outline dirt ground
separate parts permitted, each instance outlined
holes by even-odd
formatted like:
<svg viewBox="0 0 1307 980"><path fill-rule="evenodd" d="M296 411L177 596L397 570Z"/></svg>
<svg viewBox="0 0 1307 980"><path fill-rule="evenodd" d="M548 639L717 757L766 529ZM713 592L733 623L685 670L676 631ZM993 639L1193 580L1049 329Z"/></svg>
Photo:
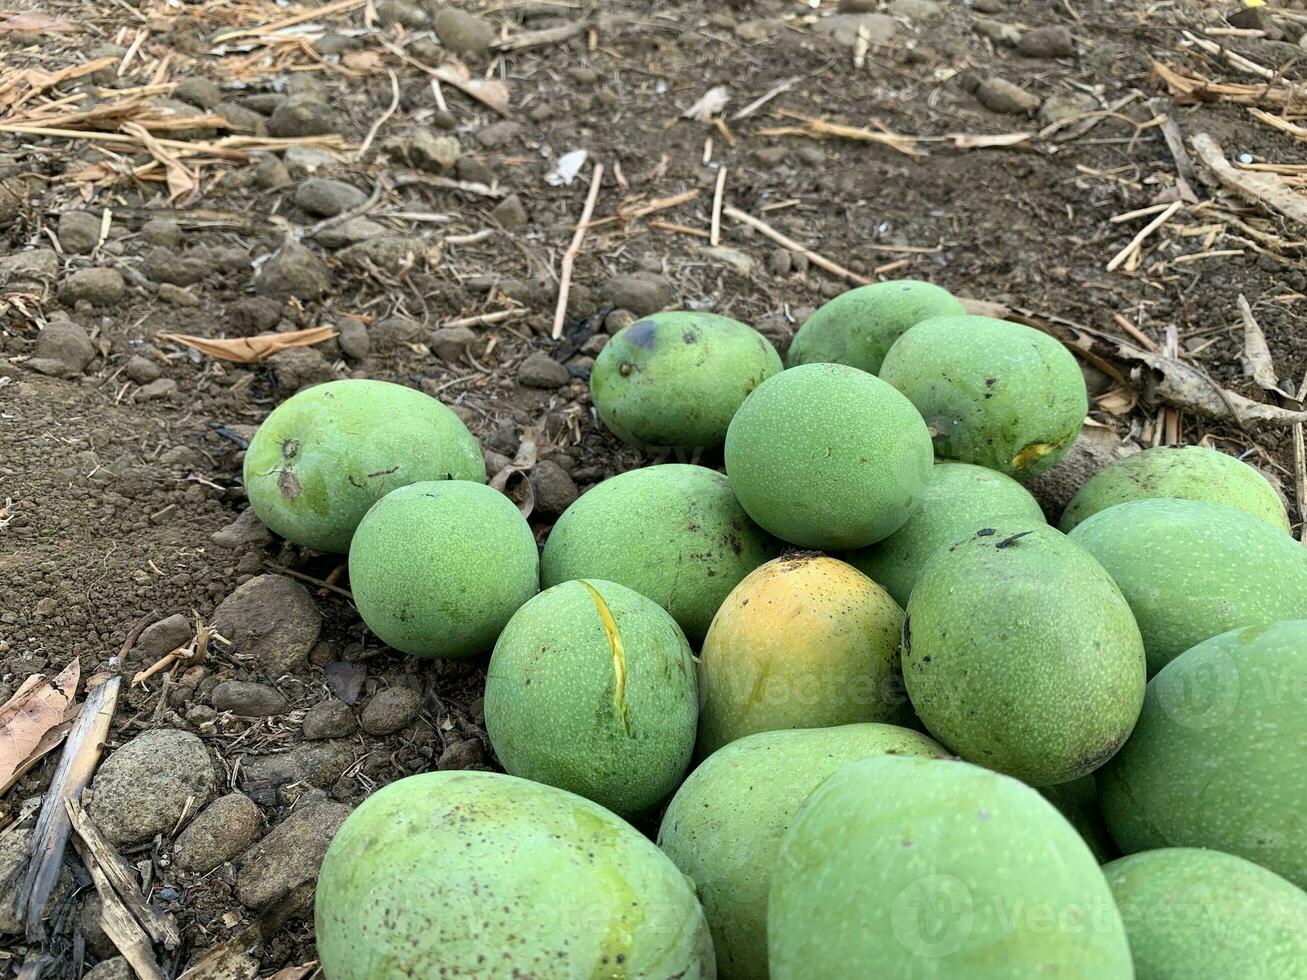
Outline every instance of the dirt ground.
<svg viewBox="0 0 1307 980"><path fill-rule="evenodd" d="M309 976L315 956L307 900L330 826L375 788L414 771L494 765L479 706L485 661L425 664L389 652L368 635L349 601L342 560L279 543L243 514L242 451L261 418L298 387L333 378L382 378L421 388L455 407L484 445L491 474L518 458L530 472L507 486L536 503L531 519L541 541L570 499L607 476L650 462L601 429L588 402L587 372L608 334L637 314L672 305L717 311L755 325L782 350L807 313L854 283L726 213L716 246L709 239L720 173L723 202L863 279L922 278L1071 335L1088 327L1111 356L1089 358L1094 446L1203 441L1256 463L1293 500L1297 491L1291 428L1238 424L1227 393L1291 408L1306 369L1304 230L1289 213L1229 193L1195 148L1205 132L1244 176L1274 174L1291 195L1302 174L1302 2L1255 11L1193 0L899 0L844 3L510 0L444 5L396 0L305 6L260 0L11 1L0 8L0 704L34 673L54 674L79 657L83 679L107 671L125 678L104 758L138 738L132 759L98 773L90 808L182 938L152 948L163 975L174 977L213 951L195 976ZM79 866L55 893L46 943L27 942L0 911L0 964L56 976L126 976L98 922L94 886ZM0 896L14 885L38 801L55 771L55 751L0 798ZM163 333L223 340L323 326L336 335L250 364L222 359ZM596 162L606 169L574 271L561 339L551 339L562 255L575 233ZM130 687L131 678L192 637L196 616L228 640ZM1187 397L1168 383L1178 362L1211 386ZM1109 271L1112 258L1175 200L1165 222ZM213 776L177 769L197 737ZM589 154L571 183L551 177L565 153ZM697 120L686 113L719 85L729 99ZM1120 340L1171 359L1151 366L1113 345ZM1264 334L1269 358L1248 336L1239 295Z"/></svg>

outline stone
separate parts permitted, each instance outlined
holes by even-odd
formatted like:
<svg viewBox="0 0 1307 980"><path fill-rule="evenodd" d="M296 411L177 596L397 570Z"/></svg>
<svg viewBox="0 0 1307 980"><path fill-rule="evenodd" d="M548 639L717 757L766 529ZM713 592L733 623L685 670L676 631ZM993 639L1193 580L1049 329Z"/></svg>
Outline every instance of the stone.
<svg viewBox="0 0 1307 980"><path fill-rule="evenodd" d="M361 360L367 357L371 344L367 328L362 322L351 317L341 317L336 326L338 331L337 341L342 352L345 356L353 360Z"/></svg>
<svg viewBox="0 0 1307 980"><path fill-rule="evenodd" d="M94 775L89 815L103 834L113 843L121 847L145 842L156 835L171 832L188 808L192 811L207 804L217 791L218 784L212 763L203 742L194 734L172 729L153 729L140 734L113 752Z"/></svg>
<svg viewBox="0 0 1307 980"><path fill-rule="evenodd" d="M199 303L199 299L191 292L185 288L171 283L160 283L157 294L159 299L172 305L184 307L196 307Z"/></svg>
<svg viewBox="0 0 1307 980"><path fill-rule="evenodd" d="M383 24L392 25L399 25L414 30L419 30L428 26L430 22L430 17L426 10L416 4L401 0L380 0L375 5L377 15Z"/></svg>
<svg viewBox="0 0 1307 980"><path fill-rule="evenodd" d="M903 17L922 23L930 23L943 16L944 11L940 4L932 0L892 0L887 10L892 16Z"/></svg>
<svg viewBox="0 0 1307 980"><path fill-rule="evenodd" d="M65 280L60 290L60 299L65 303L71 305L84 301L96 306L108 306L118 303L125 293L125 283L121 274L115 268L95 267L76 271Z"/></svg>
<svg viewBox="0 0 1307 980"><path fill-rule="evenodd" d="M121 956L113 956L98 963L83 975L83 980L134 980L136 975L132 970L125 958Z"/></svg>
<svg viewBox="0 0 1307 980"><path fill-rule="evenodd" d="M1075 54L1075 45L1074 38L1069 28L1060 25L1041 27L1024 33L1017 44L1017 52L1023 56L1035 58L1059 58L1070 57Z"/></svg>
<svg viewBox="0 0 1307 980"><path fill-rule="evenodd" d="M208 249L198 248L181 254L165 247L156 247L146 254L142 263L142 270L147 277L157 283L169 283L181 286L188 286L202 281L215 267Z"/></svg>
<svg viewBox="0 0 1307 980"><path fill-rule="evenodd" d="M752 275L757 265L750 256L741 250L728 246L720 245L707 247L702 250L704 255L726 266L739 275L747 277Z"/></svg>
<svg viewBox="0 0 1307 980"><path fill-rule="evenodd" d="M224 118L229 124L230 128L235 132L259 135L267 134L267 121L262 115L237 103L229 101L222 101L215 106L213 111Z"/></svg>
<svg viewBox="0 0 1307 980"><path fill-rule="evenodd" d="M506 229L518 229L527 223L528 215L519 195L512 194L498 203L491 213L492 217Z"/></svg>
<svg viewBox="0 0 1307 980"><path fill-rule="evenodd" d="M1045 100L1040 107L1039 118L1042 125L1048 125L1089 112L1096 111L1099 107L1097 100L1086 92L1056 93Z"/></svg>
<svg viewBox="0 0 1307 980"><path fill-rule="evenodd" d="M277 157L270 155L265 155L255 164L254 181L257 186L266 190L280 189L293 183L293 178L287 166Z"/></svg>
<svg viewBox="0 0 1307 980"><path fill-rule="evenodd" d="M330 134L338 131L339 125L336 112L325 102L313 95L303 95L284 99L276 108L268 119L267 129L270 136L281 138L291 138Z"/></svg>
<svg viewBox="0 0 1307 980"><path fill-rule="evenodd" d="M418 692L406 687L390 687L380 691L371 698L363 710L360 722L362 729L369 734L376 736L384 736L400 731L412 723L417 716L421 705L421 698Z"/></svg>
<svg viewBox="0 0 1307 980"><path fill-rule="evenodd" d="M566 73L570 80L580 85L592 85L598 80L599 76L598 72L594 69L590 67L582 65L577 65L567 68Z"/></svg>
<svg viewBox="0 0 1307 980"><path fill-rule="evenodd" d="M980 82L975 94L980 103L992 111L1000 113L1028 115L1040 107L1040 98L1001 78L989 77Z"/></svg>
<svg viewBox="0 0 1307 980"><path fill-rule="evenodd" d="M995 44L1010 46L1015 46L1020 42L1021 32L1014 26L1001 22L984 18L976 18L974 22L975 30Z"/></svg>
<svg viewBox="0 0 1307 980"><path fill-rule="evenodd" d="M327 248L338 249L383 236L389 231L384 225L362 216L356 216L338 224L325 228L313 236L313 240Z"/></svg>
<svg viewBox="0 0 1307 980"><path fill-rule="evenodd" d="M319 788L330 786L355 762L353 749L349 741L325 740L302 743L288 752L247 758L242 770L243 787L252 795L256 790L301 784Z"/></svg>
<svg viewBox="0 0 1307 980"><path fill-rule="evenodd" d="M607 282L600 293L606 305L617 309L628 310L638 318L666 309L675 302L676 292L671 282L662 276L648 273L635 273L614 277Z"/></svg>
<svg viewBox="0 0 1307 980"><path fill-rule="evenodd" d="M232 643L231 653L249 656L264 672L275 677L303 665L320 634L322 622L321 615L307 589L291 579L281 576L266 574L253 578L236 589L216 609L212 618L213 627Z"/></svg>
<svg viewBox="0 0 1307 980"><path fill-rule="evenodd" d="M235 859L256 841L263 831L263 818L260 810L245 794L234 792L217 799L202 811L178 836L173 853L174 864L183 871L204 873L221 864Z"/></svg>
<svg viewBox="0 0 1307 980"><path fill-rule="evenodd" d="M534 388L551 389L562 387L570 382L570 375L565 367L543 352L537 351L529 355L518 368L518 380L521 385Z"/></svg>
<svg viewBox="0 0 1307 980"><path fill-rule="evenodd" d="M329 363L321 352L315 349L302 347L281 351L267 358L266 363L272 368L278 384L288 395L307 387L333 380L336 376Z"/></svg>
<svg viewBox="0 0 1307 980"><path fill-rule="evenodd" d="M181 119L206 116L208 112L176 99L168 98L154 98L152 102L153 107L167 115ZM207 140L216 137L217 131L211 126L198 123L194 125L179 127L168 132L168 138L182 140Z"/></svg>
<svg viewBox="0 0 1307 980"><path fill-rule="evenodd" d="M60 214L57 226L57 236L61 247L65 253L78 254L89 254L99 242L101 226L101 217L90 212L70 210Z"/></svg>
<svg viewBox="0 0 1307 980"><path fill-rule="evenodd" d="M421 332L421 324L412 318L396 314L385 318L374 323L369 334L371 344L379 352L392 351L406 345L417 341Z"/></svg>
<svg viewBox="0 0 1307 980"><path fill-rule="evenodd" d="M170 378L159 378L138 388L133 395L133 400L137 402L146 402L166 399L172 396L178 389L177 381Z"/></svg>
<svg viewBox="0 0 1307 980"><path fill-rule="evenodd" d="M293 889L307 882L315 882L330 841L350 812L348 807L330 800L314 798L303 804L245 853L236 878L237 895L242 904L249 908L262 909L283 898Z"/></svg>
<svg viewBox="0 0 1307 980"><path fill-rule="evenodd" d="M409 163L417 169L434 173L447 173L453 169L462 154L462 149L458 140L451 136L436 136L427 130L417 130L410 141L405 141L404 147Z"/></svg>
<svg viewBox="0 0 1307 980"><path fill-rule="evenodd" d="M154 218L142 225L141 234L143 241L150 245L174 248L180 243L182 236L181 228L174 222L166 219Z"/></svg>
<svg viewBox="0 0 1307 980"><path fill-rule="evenodd" d="M0 284L6 284L53 279L58 275L60 267L60 258L53 249L40 248L14 253L0 258Z"/></svg>
<svg viewBox="0 0 1307 980"><path fill-rule="evenodd" d="M486 185L494 185L496 181L496 174L488 162L473 156L464 156L459 159L455 167L455 175L458 179Z"/></svg>
<svg viewBox="0 0 1307 980"><path fill-rule="evenodd" d="M771 251L768 258L768 269L774 275L781 276L788 275L791 271L791 253L787 250L780 247Z"/></svg>
<svg viewBox="0 0 1307 980"><path fill-rule="evenodd" d="M40 373L60 377L71 377L80 375L95 357L95 350L87 333L82 327L66 317L51 317L37 336L32 358L27 365Z"/></svg>
<svg viewBox="0 0 1307 980"><path fill-rule="evenodd" d="M388 235L371 239L348 247L337 253L342 261L366 269L369 263L389 275L401 275L424 257L427 250L426 243L420 238Z"/></svg>
<svg viewBox="0 0 1307 980"><path fill-rule="evenodd" d="M277 326L281 319L284 309L284 303L276 298L261 296L243 296L230 303L226 310L226 317L229 325L234 331L243 335L250 335L271 330Z"/></svg>
<svg viewBox="0 0 1307 980"><path fill-rule="evenodd" d="M23 933L23 925L15 913L15 899L17 891L22 884L29 861L29 852L33 830L14 829L0 835L0 936L14 935ZM60 871L48 908L56 908L72 889L73 879L66 863Z"/></svg>
<svg viewBox="0 0 1307 980"><path fill-rule="evenodd" d="M480 57L489 53L490 46L496 37L496 30L493 24L487 20L458 9L446 7L439 10L435 15L434 30L442 45L454 54Z"/></svg>
<svg viewBox="0 0 1307 980"><path fill-rule="evenodd" d="M861 31L865 30L870 45L882 45L887 43L896 35L898 28L897 22L889 15L877 13L863 13L861 14L836 14L817 21L813 26L814 33L820 36L827 36L837 43L846 47L853 47L857 40Z"/></svg>
<svg viewBox="0 0 1307 980"><path fill-rule="evenodd" d="M508 120L502 120L485 127L477 132L476 139L482 146L491 149L503 147L516 140L523 133L521 124Z"/></svg>
<svg viewBox="0 0 1307 980"><path fill-rule="evenodd" d="M306 711L303 723L303 739L308 740L321 740L347 737L353 734L357 726L356 720L350 707L337 698L330 698L312 706Z"/></svg>
<svg viewBox="0 0 1307 980"><path fill-rule="evenodd" d="M264 295L312 300L319 298L327 292L330 284L330 275L324 262L311 250L300 243L288 242L275 255L264 263L260 269L255 284L256 291Z"/></svg>
<svg viewBox="0 0 1307 980"><path fill-rule="evenodd" d="M210 110L214 109L222 99L222 94L217 84L209 79L198 77L189 77L178 82L173 92L173 96L177 99L203 109Z"/></svg>
<svg viewBox="0 0 1307 980"><path fill-rule="evenodd" d="M329 151L319 147L307 146L293 146L283 152L283 161L290 175L296 179L302 179L320 170L332 168L338 161L336 156Z"/></svg>
<svg viewBox="0 0 1307 980"><path fill-rule="evenodd" d="M152 664L169 653L189 643L194 635L194 623L192 618L180 613L176 613L145 628L138 638L132 650L133 655L143 664Z"/></svg>
<svg viewBox="0 0 1307 980"><path fill-rule="evenodd" d="M296 206L317 217L331 217L363 205L369 196L363 191L343 181L320 178L309 178L299 185L294 196Z"/></svg>
<svg viewBox="0 0 1307 980"><path fill-rule="evenodd" d="M535 500L535 512L543 516L556 517L562 514L578 497L579 491L571 476L557 462L547 459L537 463L530 473L530 480Z"/></svg>
<svg viewBox="0 0 1307 980"><path fill-rule="evenodd" d="M251 507L243 511L229 524L213 533L209 538L220 547L232 549L266 546L274 540L272 533L255 514Z"/></svg>
<svg viewBox="0 0 1307 980"><path fill-rule="evenodd" d="M442 771L467 769L484 762L484 750L480 740L474 738L457 741L451 744L442 752L437 762L437 770Z"/></svg>
<svg viewBox="0 0 1307 980"><path fill-rule="evenodd" d="M1050 521L1056 522L1080 488L1090 479L1120 457L1117 451L1122 441L1112 430L1086 429L1080 433L1065 456L1051 469L1041 474L1026 486L1039 503Z"/></svg>
<svg viewBox="0 0 1307 980"><path fill-rule="evenodd" d="M454 363L461 361L464 355L478 340L478 335L465 325L440 328L432 332L429 345L438 358L444 361Z"/></svg>
<svg viewBox="0 0 1307 980"><path fill-rule="evenodd" d="M980 13L993 14L1001 12L1005 9L1007 0L972 0L972 5L974 10Z"/></svg>
<svg viewBox="0 0 1307 980"><path fill-rule="evenodd" d="M274 688L266 684L233 680L219 683L213 690L211 695L213 707L220 712L228 712L241 717L269 717L284 714L289 706L284 696Z"/></svg>

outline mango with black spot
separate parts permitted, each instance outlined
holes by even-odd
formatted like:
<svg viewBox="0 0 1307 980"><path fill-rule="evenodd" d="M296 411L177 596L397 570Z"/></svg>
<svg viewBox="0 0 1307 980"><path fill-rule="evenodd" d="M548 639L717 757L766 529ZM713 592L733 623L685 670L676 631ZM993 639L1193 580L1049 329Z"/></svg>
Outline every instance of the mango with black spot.
<svg viewBox="0 0 1307 980"><path fill-rule="evenodd" d="M642 814L669 796L683 777L693 751L699 702L692 654L682 631L662 606L624 586L596 579L564 582L540 593L515 613L495 645L487 673L483 707L487 733L506 772L578 793L621 815Z"/></svg>
<svg viewBox="0 0 1307 980"><path fill-rule="evenodd" d="M371 631L392 648L419 657L450 658L477 655L489 650L512 614L538 590L538 552L530 526L507 496L484 484L462 481L430 481L401 488L385 496L367 512L355 535L349 551L350 584L359 613Z"/></svg>
<svg viewBox="0 0 1307 980"><path fill-rule="evenodd" d="M734 741L711 755L693 771L670 802L660 826L657 843L694 882L712 932L720 977L724 980L767 980L766 917L770 872L784 835L803 802L826 778L850 762L885 754L943 757L948 753L925 734L892 725L869 723L825 728L760 732Z"/></svg>
<svg viewBox="0 0 1307 980"><path fill-rule="evenodd" d="M934 554L910 596L903 634L903 674L911 703L933 737L963 758L1014 776L1034 786L1064 783L1089 773L1110 759L1130 734L1140 713L1145 687L1145 646L1126 599L1110 576L1086 550L1044 523L1011 521L978 531Z"/></svg>
<svg viewBox="0 0 1307 980"><path fill-rule="evenodd" d="M780 357L767 339L751 327L727 317L704 312L668 311L641 318L618 332L597 356L590 378L592 400L601 421L624 442L646 449L710 449L721 445L732 417L745 398L763 381L783 370Z"/></svg>
<svg viewBox="0 0 1307 980"><path fill-rule="evenodd" d="M981 316L935 316L911 327L891 346L880 369L880 376L908 397L921 413L931 431L937 457L984 465L1025 482L1050 468L1067 452L1081 428L1089 405L1083 376L1074 357L1060 342L1042 332L1023 325Z"/></svg>
<svg viewBox="0 0 1307 980"><path fill-rule="evenodd" d="M744 576L779 552L779 543L753 523L735 498L726 475L699 465L662 464L629 471L600 483L575 501L554 524L540 558L542 584L545 588L573 579L596 578L620 583L658 602L675 618L693 645L701 643L714 614L725 598Z"/></svg>
<svg viewBox="0 0 1307 980"><path fill-rule="evenodd" d="M852 566L817 553L790 553L759 567L737 585L725 601L709 629L700 657L701 713L698 750L703 757L744 736L763 731L827 727L860 722L899 722L910 716L899 673L898 647L903 612L886 591Z"/></svg>
<svg viewBox="0 0 1307 980"><path fill-rule="evenodd" d="M486 473L480 445L453 411L422 392L396 384L366 379L332 381L300 391L273 410L252 438L244 459L244 480L249 501L256 515L272 530L293 543L321 551L343 553L349 550L350 540L367 510L390 491L417 482L447 479L485 483Z"/></svg>
<svg viewBox="0 0 1307 980"><path fill-rule="evenodd" d="M691 884L649 840L624 821L590 801L548 786L489 771L430 772L397 780L372 795L348 817L327 850L315 896L316 941L323 974L333 980L422 980L441 977L548 977L563 980L592 980L599 977L651 977L711 980L715 975L711 938Z"/></svg>

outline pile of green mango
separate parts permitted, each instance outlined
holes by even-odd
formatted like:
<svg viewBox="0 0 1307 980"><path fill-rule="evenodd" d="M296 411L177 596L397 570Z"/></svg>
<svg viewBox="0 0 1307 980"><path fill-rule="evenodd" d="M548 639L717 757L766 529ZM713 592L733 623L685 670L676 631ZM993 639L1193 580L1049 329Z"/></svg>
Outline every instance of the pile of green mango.
<svg viewBox="0 0 1307 980"><path fill-rule="evenodd" d="M294 546L348 555L349 589L363 623L384 645L417 658L471 658L485 669L484 726L496 759L482 771L420 773L380 789L347 819L328 850L315 898L318 953L328 980L466 977L921 978L925 980L1307 980L1307 559L1277 489L1249 463L1207 447L1155 447L1123 457L1085 482L1062 512L1046 513L1028 486L1068 453L1090 411L1083 372L1069 348L1031 326L976 315L938 285L902 280L849 290L801 323L784 357L753 327L718 314L669 310L631 322L604 347L589 377L593 413L614 438L650 455L649 463L599 482L551 522L531 517L487 479L479 443L452 409L414 389L368 380L330 382L295 394L270 414L247 450L244 478L253 512Z"/></svg>

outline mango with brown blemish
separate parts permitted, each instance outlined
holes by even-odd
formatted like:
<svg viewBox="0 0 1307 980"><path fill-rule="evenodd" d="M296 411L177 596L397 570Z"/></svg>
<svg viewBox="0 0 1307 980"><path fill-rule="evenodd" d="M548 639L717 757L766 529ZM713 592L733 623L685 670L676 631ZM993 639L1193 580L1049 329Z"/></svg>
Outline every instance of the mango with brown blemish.
<svg viewBox="0 0 1307 980"><path fill-rule="evenodd" d="M910 716L899 673L898 648L903 612L885 590L847 563L814 553L791 553L759 567L736 586L716 615L705 639L700 664L702 702L698 750L704 756L739 738L761 731L826 727L861 722L899 722Z"/></svg>
<svg viewBox="0 0 1307 980"><path fill-rule="evenodd" d="M257 516L272 530L293 543L325 552L347 553L354 532L368 509L390 491L419 481L462 480L485 483L486 473L480 445L452 410L421 391L382 381L354 379L329 382L300 391L274 409L251 439L244 461L244 480L250 504Z"/></svg>
<svg viewBox="0 0 1307 980"><path fill-rule="evenodd" d="M1041 331L1019 324L981 316L959 315L928 318L908 329L887 352L879 376L903 393L918 409L931 431L937 457L986 466L1025 482L1052 467L1070 447L1081 428L1089 405L1084 380L1074 356L1059 342Z"/></svg>
<svg viewBox="0 0 1307 980"><path fill-rule="evenodd" d="M599 418L620 439L643 449L714 449L724 441L728 425L742 402L760 383L783 369L780 357L767 339L749 326L718 314L690 311L668 311L641 318L618 332L597 356L590 378L592 400Z"/></svg>
<svg viewBox="0 0 1307 980"><path fill-rule="evenodd" d="M710 979L716 976L711 938L691 883L643 834L597 804L555 788L489 771L428 772L399 780L374 793L348 817L328 848L315 891L316 945L323 973L333 980L433 980L439 978L535 977L562 980L627 977Z"/></svg>
<svg viewBox="0 0 1307 980"><path fill-rule="evenodd" d="M621 815L637 815L657 805L678 786L693 752L699 704L693 658L684 635L674 619L657 603L620 584L594 579L568 581L547 589L522 606L508 623L495 646L487 673L483 708L488 735L502 765L509 773L578 793Z"/></svg>

